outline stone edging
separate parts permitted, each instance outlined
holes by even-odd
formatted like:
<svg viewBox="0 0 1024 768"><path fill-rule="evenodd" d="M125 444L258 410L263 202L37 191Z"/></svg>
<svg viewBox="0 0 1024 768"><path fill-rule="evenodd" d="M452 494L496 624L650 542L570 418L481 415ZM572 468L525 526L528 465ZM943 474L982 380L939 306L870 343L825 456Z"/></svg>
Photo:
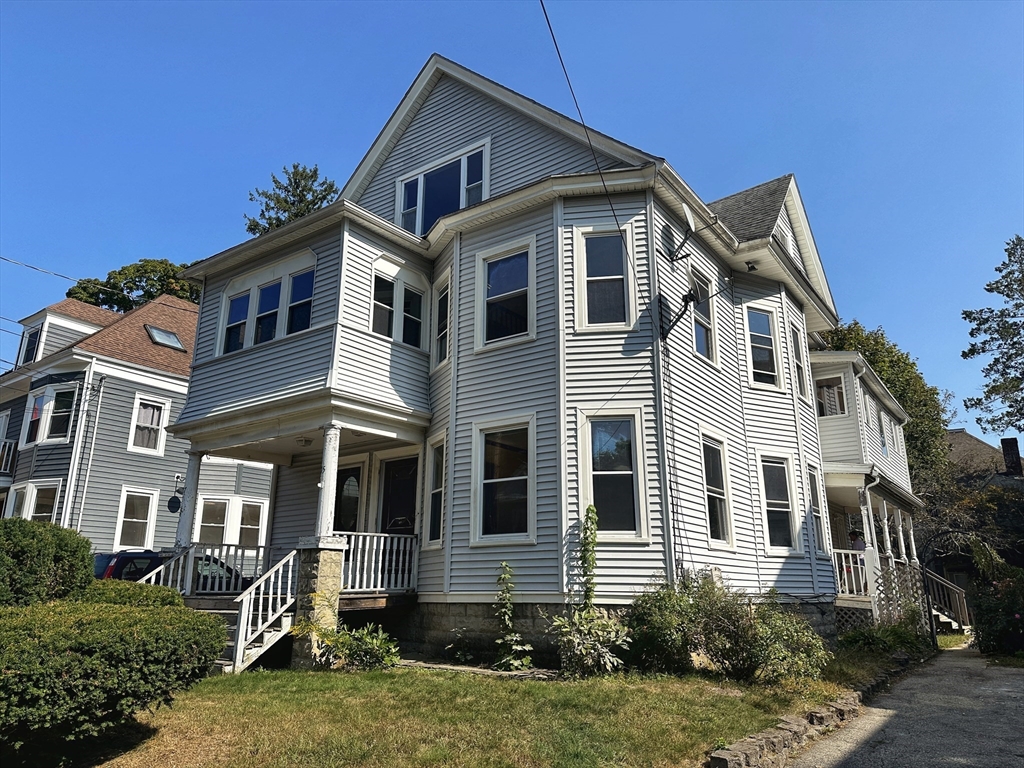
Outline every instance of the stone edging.
<svg viewBox="0 0 1024 768"><path fill-rule="evenodd" d="M748 737L724 748L711 752L705 768L784 768L790 755L798 749L835 729L843 722L851 720L859 715L861 705L904 674L910 667L910 658L903 653L893 657L901 665L889 670L851 693L810 712L804 717L789 716L782 719L775 727Z"/></svg>

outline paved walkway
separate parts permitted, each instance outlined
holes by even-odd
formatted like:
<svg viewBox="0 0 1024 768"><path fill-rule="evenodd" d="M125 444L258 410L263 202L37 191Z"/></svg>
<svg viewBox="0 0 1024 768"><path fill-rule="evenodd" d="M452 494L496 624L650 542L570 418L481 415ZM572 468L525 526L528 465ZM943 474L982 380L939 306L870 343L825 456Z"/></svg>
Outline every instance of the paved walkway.
<svg viewBox="0 0 1024 768"><path fill-rule="evenodd" d="M1024 669L987 666L985 661L975 650L959 649L945 652L893 687L890 692L876 696L848 726L814 744L787 764L791 768L1024 768Z"/></svg>

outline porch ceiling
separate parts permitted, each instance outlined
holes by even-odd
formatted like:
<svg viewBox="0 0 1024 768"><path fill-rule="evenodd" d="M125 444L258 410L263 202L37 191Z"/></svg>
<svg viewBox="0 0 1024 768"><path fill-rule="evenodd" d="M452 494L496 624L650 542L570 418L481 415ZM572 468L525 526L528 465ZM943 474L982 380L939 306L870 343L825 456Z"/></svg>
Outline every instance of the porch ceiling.
<svg viewBox="0 0 1024 768"><path fill-rule="evenodd" d="M244 444L223 447L209 451L212 455L245 460L263 461L286 466L290 465L295 454L321 454L323 450L324 434L322 429L313 428L277 436ZM340 430L339 455L343 456L414 444L414 442L393 434L385 434L369 433L353 427L347 427Z"/></svg>

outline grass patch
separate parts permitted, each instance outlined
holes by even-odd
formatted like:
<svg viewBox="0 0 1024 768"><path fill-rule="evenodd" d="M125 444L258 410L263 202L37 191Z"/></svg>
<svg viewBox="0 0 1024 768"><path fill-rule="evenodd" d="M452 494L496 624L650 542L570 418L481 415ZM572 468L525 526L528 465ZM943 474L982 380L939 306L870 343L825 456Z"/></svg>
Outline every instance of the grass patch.
<svg viewBox="0 0 1024 768"><path fill-rule="evenodd" d="M998 666L1020 668L1024 668L1024 652L1019 652L1014 655L1007 655L997 654L986 656L986 659L989 665Z"/></svg>
<svg viewBox="0 0 1024 768"><path fill-rule="evenodd" d="M961 647L967 642L967 636L963 633L951 633L949 634L939 634L936 636L940 650L948 650Z"/></svg>

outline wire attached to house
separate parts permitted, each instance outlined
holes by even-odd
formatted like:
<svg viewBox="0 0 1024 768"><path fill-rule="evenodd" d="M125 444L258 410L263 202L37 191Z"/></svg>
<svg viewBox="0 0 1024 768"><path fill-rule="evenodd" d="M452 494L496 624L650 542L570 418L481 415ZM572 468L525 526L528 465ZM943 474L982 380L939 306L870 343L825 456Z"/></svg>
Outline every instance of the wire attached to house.
<svg viewBox="0 0 1024 768"><path fill-rule="evenodd" d="M0 261L2 261L17 265L46 274L64 279L76 283L81 281L77 278L72 277L30 264L19 261L2 256L0 256Z"/></svg>

